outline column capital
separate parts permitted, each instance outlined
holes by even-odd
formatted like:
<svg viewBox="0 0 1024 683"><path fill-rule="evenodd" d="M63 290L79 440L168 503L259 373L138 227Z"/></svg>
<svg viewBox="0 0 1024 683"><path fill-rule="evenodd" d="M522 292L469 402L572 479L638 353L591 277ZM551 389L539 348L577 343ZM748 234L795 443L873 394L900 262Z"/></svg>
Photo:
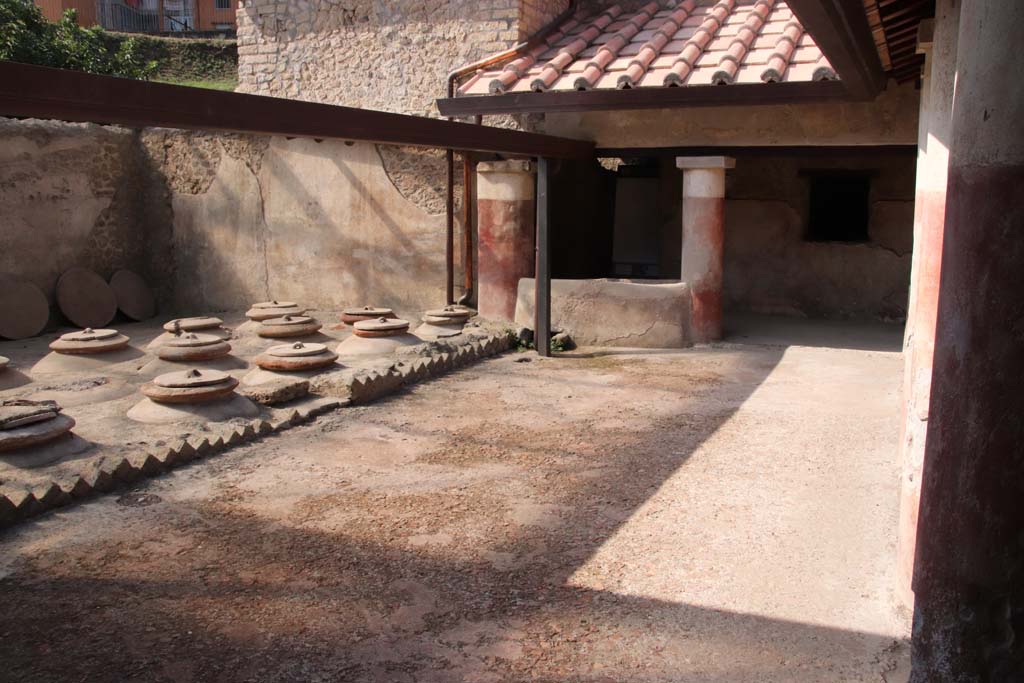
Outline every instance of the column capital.
<svg viewBox="0 0 1024 683"><path fill-rule="evenodd" d="M477 163L476 167L477 173L526 173L533 174L536 170L533 162L526 160L504 160L500 161L484 161Z"/></svg>
<svg viewBox="0 0 1024 683"><path fill-rule="evenodd" d="M730 169L735 167L735 158L724 156L690 156L688 157L676 157L676 167L682 169Z"/></svg>

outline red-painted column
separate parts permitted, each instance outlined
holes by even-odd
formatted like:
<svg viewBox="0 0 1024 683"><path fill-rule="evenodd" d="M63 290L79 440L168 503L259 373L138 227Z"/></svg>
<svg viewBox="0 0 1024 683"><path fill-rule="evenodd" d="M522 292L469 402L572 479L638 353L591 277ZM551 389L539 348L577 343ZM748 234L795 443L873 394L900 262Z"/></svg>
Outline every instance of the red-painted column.
<svg viewBox="0 0 1024 683"><path fill-rule="evenodd" d="M904 351L903 422L901 437L901 475L899 525L897 549L898 579L897 594L906 605L913 602L912 582L923 460L926 442L941 266L953 100L956 78L956 51L960 0L938 0L934 22L923 22L918 37L918 51L926 56L922 77L919 123L919 149L916 179L913 261Z"/></svg>
<svg viewBox="0 0 1024 683"><path fill-rule="evenodd" d="M514 320L518 286L520 278L534 276L535 170L532 163L527 161L492 161L477 164L478 240L478 310L482 317L498 320Z"/></svg>
<svg viewBox="0 0 1024 683"><path fill-rule="evenodd" d="M715 341L722 337L722 312L725 170L735 166L734 159L727 157L677 157L677 167L683 169L682 246L681 279L690 286L692 302L690 328L691 340L696 343Z"/></svg>
<svg viewBox="0 0 1024 683"><path fill-rule="evenodd" d="M912 682L1024 681L1024 408L1024 203L1020 194L1024 181L1024 52L1020 48L1020 27L1024 25L1024 3L1004 0L961 0L943 249L927 438L925 449L914 580L915 598Z"/></svg>

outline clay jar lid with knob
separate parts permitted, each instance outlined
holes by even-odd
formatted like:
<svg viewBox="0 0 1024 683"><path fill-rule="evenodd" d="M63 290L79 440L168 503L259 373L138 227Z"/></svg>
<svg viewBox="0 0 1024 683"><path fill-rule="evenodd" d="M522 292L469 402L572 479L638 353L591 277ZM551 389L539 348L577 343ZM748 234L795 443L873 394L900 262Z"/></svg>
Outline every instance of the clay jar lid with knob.
<svg viewBox="0 0 1024 683"><path fill-rule="evenodd" d="M283 315L285 316L263 320L257 331L258 336L269 338L283 338L304 336L315 333L321 329L322 324L312 317L300 315Z"/></svg>
<svg viewBox="0 0 1024 683"><path fill-rule="evenodd" d="M341 318L342 322L351 325L362 320L370 320L380 318L394 318L396 317L392 309L388 308L365 306L360 308L349 308L342 311Z"/></svg>
<svg viewBox="0 0 1024 683"><path fill-rule="evenodd" d="M354 332L356 336L368 338L391 337L407 333L410 323L407 321L395 318L390 318L380 317L375 319L359 321L353 324Z"/></svg>
<svg viewBox="0 0 1024 683"><path fill-rule="evenodd" d="M232 348L229 343L214 335L191 332L179 335L167 341L157 349L158 358L172 362L210 360L228 355Z"/></svg>
<svg viewBox="0 0 1024 683"><path fill-rule="evenodd" d="M452 305L443 308L426 311L424 320L426 321L426 317L437 318L441 318L452 321L463 323L469 319L472 315L470 311L464 308Z"/></svg>
<svg viewBox="0 0 1024 683"><path fill-rule="evenodd" d="M223 320L219 318L210 316L201 316L197 317L192 317L176 319L169 321L163 325L163 329L168 332L192 332L210 329L215 329L223 326Z"/></svg>
<svg viewBox="0 0 1024 683"><path fill-rule="evenodd" d="M104 353L123 349L128 345L130 338L113 329L99 329L85 328L85 329L63 335L49 345L50 349L60 354L77 355L82 355Z"/></svg>
<svg viewBox="0 0 1024 683"><path fill-rule="evenodd" d="M255 359L255 363L264 370L290 371L298 371L319 369L333 364L338 358L337 354L329 350L325 344L296 342L292 344L285 344L272 347Z"/></svg>
<svg viewBox="0 0 1024 683"><path fill-rule="evenodd" d="M260 321L281 317L287 315L297 316L304 313L305 309L300 307L294 302L272 300L274 301L255 303L246 313L246 317L251 320Z"/></svg>
<svg viewBox="0 0 1024 683"><path fill-rule="evenodd" d="M152 400L161 403L175 403L179 404L200 403L224 397L230 395L238 385L238 380L223 372L210 369L191 369L187 371L173 372L158 376L151 382L141 386L142 393Z"/></svg>

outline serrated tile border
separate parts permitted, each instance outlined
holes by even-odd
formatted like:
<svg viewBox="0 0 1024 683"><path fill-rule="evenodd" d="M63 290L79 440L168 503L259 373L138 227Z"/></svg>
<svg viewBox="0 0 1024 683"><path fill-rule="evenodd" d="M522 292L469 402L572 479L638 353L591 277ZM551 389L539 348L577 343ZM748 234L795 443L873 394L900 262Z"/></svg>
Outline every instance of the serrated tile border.
<svg viewBox="0 0 1024 683"><path fill-rule="evenodd" d="M348 384L349 398L320 397L304 399L304 403L273 419L257 418L243 425L235 425L222 434L175 440L165 446L153 446L106 463L103 468L70 477L62 481L26 488L14 484L0 486L0 528L8 527L53 509L89 499L131 484L141 478L154 477L189 463L313 421L318 417L351 404L367 404L394 393L401 389L509 350L513 341L511 332L496 332L469 341L452 350L437 352L428 357L397 361L384 372L372 370L356 374Z"/></svg>

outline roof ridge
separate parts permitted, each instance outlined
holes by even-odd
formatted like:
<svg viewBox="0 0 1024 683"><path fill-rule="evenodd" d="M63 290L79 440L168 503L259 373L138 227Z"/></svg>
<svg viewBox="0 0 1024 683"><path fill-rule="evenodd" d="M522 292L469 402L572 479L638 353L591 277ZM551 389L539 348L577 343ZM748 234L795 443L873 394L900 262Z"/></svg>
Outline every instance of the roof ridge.
<svg viewBox="0 0 1024 683"><path fill-rule="evenodd" d="M775 4L775 0L757 0L748 12L743 24L733 39L724 55L720 58L718 68L712 76L712 83L718 85L733 84L740 63L744 58L753 42L759 34Z"/></svg>
<svg viewBox="0 0 1024 683"><path fill-rule="evenodd" d="M787 24L776 43L773 52L760 76L761 80L766 83L773 83L781 81L785 72L789 67L789 63L798 43L805 31L801 23L794 16Z"/></svg>
<svg viewBox="0 0 1024 683"><path fill-rule="evenodd" d="M687 41L686 45L673 63L663 82L664 86L679 86L683 84L707 44L721 28L723 22L732 12L736 0L720 0L707 12L707 18Z"/></svg>
<svg viewBox="0 0 1024 683"><path fill-rule="evenodd" d="M609 63L617 57L619 53L655 14L660 8L657 2L649 2L640 9L627 21L627 25L620 29L605 43L601 47L594 56L587 64L583 72L574 82L574 88L578 90L588 90L594 85L604 72Z"/></svg>
<svg viewBox="0 0 1024 683"><path fill-rule="evenodd" d="M676 4L676 8L656 30L654 35L642 46L624 74L617 79L617 88L622 89L633 87L647 71L651 63L655 60L692 12L696 6L696 0L683 0Z"/></svg>
<svg viewBox="0 0 1024 683"><path fill-rule="evenodd" d="M571 43L563 47L556 56L547 62L538 76L531 81L530 85L531 89L537 92L542 92L547 90L561 74L564 69L572 62L576 55L584 49L595 39L600 35L602 30L615 20L622 12L621 5L615 4L602 11L584 30L579 33L579 37Z"/></svg>

